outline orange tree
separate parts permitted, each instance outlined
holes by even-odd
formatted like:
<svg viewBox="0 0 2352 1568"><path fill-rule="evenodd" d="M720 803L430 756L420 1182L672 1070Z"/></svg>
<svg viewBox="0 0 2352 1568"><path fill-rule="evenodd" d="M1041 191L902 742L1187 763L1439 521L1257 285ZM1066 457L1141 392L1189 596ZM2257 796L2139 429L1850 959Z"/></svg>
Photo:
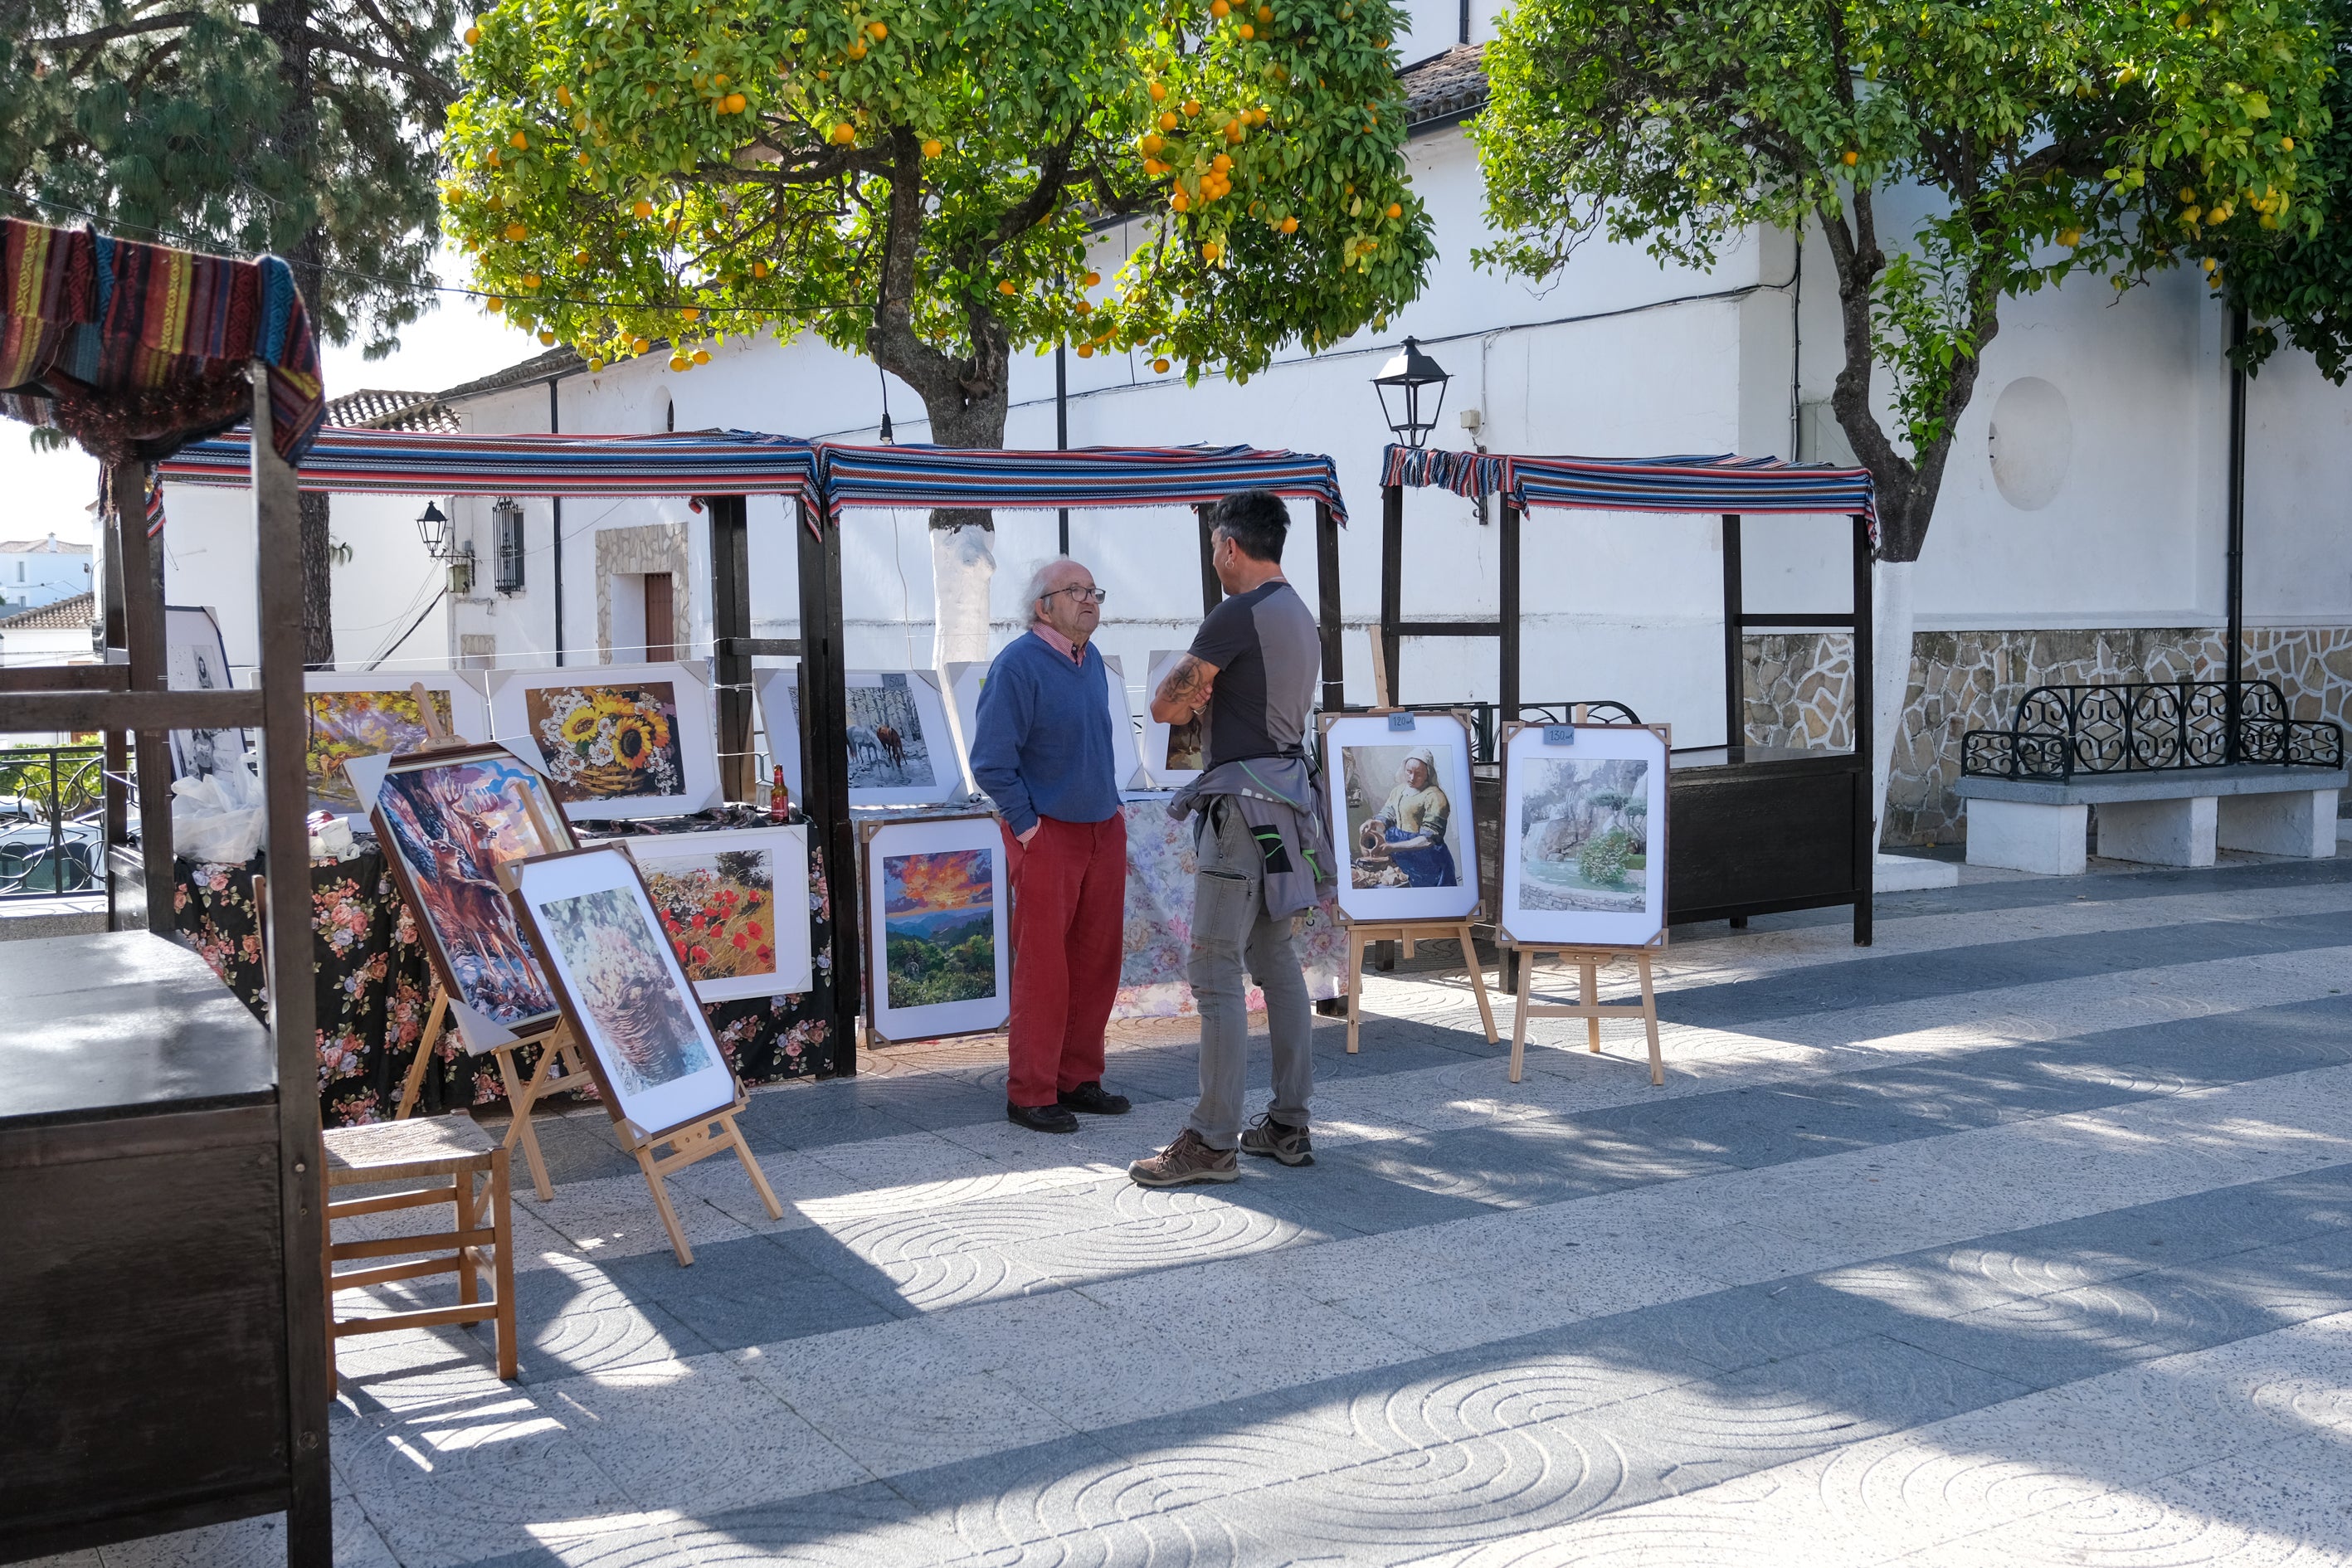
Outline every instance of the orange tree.
<svg viewBox="0 0 2352 1568"><path fill-rule="evenodd" d="M519 323L604 362L669 344L673 369L691 369L723 335L806 331L871 358L916 390L940 445L1002 445L1012 353L1066 342L1080 355L1130 350L1193 378L1215 366L1244 378L1294 340L1315 347L1347 336L1416 294L1433 250L1428 216L1404 183L1404 107L1391 43L1399 20L1390 0L1079 0L1050 7L1003 0L507 0L468 33L467 92L449 113L445 213L494 305ZM1134 247L1107 282L1094 240L1125 221ZM939 514L933 526L988 525L987 514Z"/></svg>

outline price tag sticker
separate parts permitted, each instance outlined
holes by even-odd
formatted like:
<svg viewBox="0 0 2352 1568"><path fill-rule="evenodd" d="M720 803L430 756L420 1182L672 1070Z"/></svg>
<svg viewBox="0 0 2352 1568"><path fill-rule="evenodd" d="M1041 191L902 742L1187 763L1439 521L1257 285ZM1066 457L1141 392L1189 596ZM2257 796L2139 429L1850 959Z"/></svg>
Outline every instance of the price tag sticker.
<svg viewBox="0 0 2352 1568"><path fill-rule="evenodd" d="M1549 724L1542 728L1542 744L1546 746L1572 746L1575 741L1576 728L1571 724Z"/></svg>
<svg viewBox="0 0 2352 1568"><path fill-rule="evenodd" d="M1388 715L1388 729L1391 731L1410 731L1416 729L1415 716L1408 712L1400 712Z"/></svg>

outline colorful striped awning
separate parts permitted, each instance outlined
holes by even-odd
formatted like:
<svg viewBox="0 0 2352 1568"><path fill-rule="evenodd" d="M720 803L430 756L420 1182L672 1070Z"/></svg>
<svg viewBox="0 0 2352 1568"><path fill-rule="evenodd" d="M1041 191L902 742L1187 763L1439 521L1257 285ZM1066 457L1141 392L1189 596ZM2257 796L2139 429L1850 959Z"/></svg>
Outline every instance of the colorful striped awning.
<svg viewBox="0 0 2352 1568"><path fill-rule="evenodd" d="M321 431L300 471L304 490L351 494L651 497L777 494L818 504L816 447L794 437L732 430L613 436L553 434L481 435L332 427ZM238 488L249 482L247 455L250 432L241 430L190 446L159 466L163 479L183 483Z"/></svg>
<svg viewBox="0 0 2352 1568"><path fill-rule="evenodd" d="M924 445L877 446L824 443L823 482L830 517L847 507L1030 509L1202 505L1244 489L1263 489L1285 497L1322 501L1343 525L1347 517L1333 460L1324 456L1234 447L1101 447L1035 451L953 448Z"/></svg>
<svg viewBox="0 0 2352 1568"><path fill-rule="evenodd" d="M246 367L258 360L268 368L275 447L289 462L299 462L325 417L318 351L305 308L287 263L270 255L248 262L0 218L0 412L27 423L59 428L101 460L155 460L190 441L250 419L253 395Z"/></svg>
<svg viewBox="0 0 2352 1568"><path fill-rule="evenodd" d="M1706 514L1811 513L1865 516L1876 533L1874 485L1866 469L1791 463L1779 458L1692 455L1616 459L1568 457L1530 457L1412 448L1391 444L1386 450L1382 483L1443 488L1469 498L1494 493L1522 508L1538 507Z"/></svg>

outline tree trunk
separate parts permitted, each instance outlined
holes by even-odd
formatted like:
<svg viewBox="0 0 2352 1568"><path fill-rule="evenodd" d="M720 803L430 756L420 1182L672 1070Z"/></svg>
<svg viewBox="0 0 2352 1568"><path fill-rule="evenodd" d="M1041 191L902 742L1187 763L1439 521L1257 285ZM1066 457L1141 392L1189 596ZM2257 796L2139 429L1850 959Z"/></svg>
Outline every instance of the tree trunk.
<svg viewBox="0 0 2352 1568"><path fill-rule="evenodd" d="M304 637L304 664L310 668L332 668L336 658L331 616L331 495L306 491L299 496L299 530L302 561Z"/></svg>
<svg viewBox="0 0 2352 1568"><path fill-rule="evenodd" d="M929 517L935 596L934 667L945 683L945 668L950 662L985 661L991 657L991 591L996 564L992 512L978 509L936 509ZM941 447L1002 448L1009 394L1000 379L993 391L976 396L957 396L952 407L941 408L926 400L933 442Z"/></svg>
<svg viewBox="0 0 2352 1568"><path fill-rule="evenodd" d="M1874 849L1883 843L1890 789L1893 750L1906 709L1916 619L1913 582L1915 561L1881 559L1876 563L1873 590L1873 692L1856 694L1856 700L1872 701L1874 829L1871 841Z"/></svg>

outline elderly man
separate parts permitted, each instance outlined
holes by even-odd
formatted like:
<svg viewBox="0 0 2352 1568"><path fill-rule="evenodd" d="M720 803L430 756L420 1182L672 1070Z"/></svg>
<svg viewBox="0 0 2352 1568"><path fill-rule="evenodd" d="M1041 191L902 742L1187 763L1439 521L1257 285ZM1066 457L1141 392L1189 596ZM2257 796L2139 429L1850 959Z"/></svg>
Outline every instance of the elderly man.
<svg viewBox="0 0 2352 1568"><path fill-rule="evenodd" d="M1105 662L1091 644L1105 595L1084 564L1064 557L1039 566L1029 585L1032 626L996 657L981 694L971 754L974 777L1000 808L1011 869L1013 967L1007 1115L1015 1123L1046 1133L1076 1131L1076 1112L1123 1115L1131 1102L1103 1089L1104 1031L1116 994L1122 955L1126 847Z"/></svg>

